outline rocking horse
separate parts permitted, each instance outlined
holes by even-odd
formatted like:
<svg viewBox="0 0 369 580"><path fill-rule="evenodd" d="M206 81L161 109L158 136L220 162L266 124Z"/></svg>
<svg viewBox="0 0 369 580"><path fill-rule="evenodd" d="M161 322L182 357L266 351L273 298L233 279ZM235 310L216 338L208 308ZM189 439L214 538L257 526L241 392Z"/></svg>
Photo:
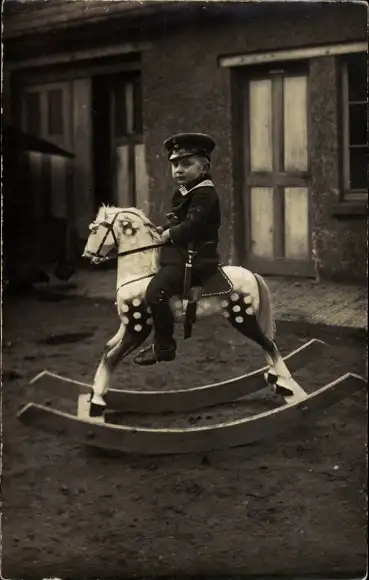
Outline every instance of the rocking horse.
<svg viewBox="0 0 369 580"><path fill-rule="evenodd" d="M77 414L72 414L40 404L28 403L18 413L19 420L26 424L56 435L64 434L88 446L146 455L195 453L249 444L311 420L311 411L321 411L366 386L366 380L350 372L309 394L292 378L286 363L297 370L311 359L321 357L329 347L323 342L313 339L282 358L274 340L275 328L270 292L263 278L241 267L231 266L219 267L217 274L202 287L190 287L185 294L172 298L171 305L176 321L184 323L185 338L190 338L192 324L214 314L225 317L234 328L260 346L265 354L266 366L253 372L218 383L178 390L142 391L111 388L112 374L120 361L139 348L151 333L152 323L149 310L145 302L145 292L149 281L158 269L158 254L161 244L160 235L155 226L139 209L102 206L90 228L90 232L83 255L96 264L116 256L118 261L116 290L117 294L116 303L120 324L117 333L107 343L95 374L94 383L90 385L45 370L32 379L31 384L51 395L55 394L69 400L77 400ZM129 413L157 414L194 411L252 396L266 386L284 403L274 409L251 416L223 423L185 428L150 428L111 422L114 417Z"/></svg>
<svg viewBox="0 0 369 580"><path fill-rule="evenodd" d="M116 304L121 323L116 335L108 342L96 373L92 389L90 416L100 416L106 406L105 397L109 390L111 375L118 362L141 346L151 333L152 325L149 309L145 302L145 293L149 280L158 271L158 253L161 247L160 236L155 225L138 208L122 208L102 206L98 212L95 221L90 224L90 233L82 256L97 264L114 256L118 258L116 293ZM269 379L273 381L277 392L292 396L298 386L292 377L274 341L275 327L272 310L270 292L262 277L238 266L219 266L218 272L201 287L190 287L187 293L172 299L171 306L175 320L184 322L184 338L190 338L193 322L215 314L225 317L236 330L258 344L264 351L269 370Z"/></svg>

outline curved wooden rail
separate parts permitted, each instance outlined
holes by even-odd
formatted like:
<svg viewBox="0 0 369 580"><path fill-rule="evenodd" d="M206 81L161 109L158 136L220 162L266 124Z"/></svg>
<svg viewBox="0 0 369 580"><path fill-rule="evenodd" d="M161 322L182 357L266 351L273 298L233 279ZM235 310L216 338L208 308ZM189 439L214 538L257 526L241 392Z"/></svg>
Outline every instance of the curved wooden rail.
<svg viewBox="0 0 369 580"><path fill-rule="evenodd" d="M132 426L106 424L88 419L84 419L47 407L30 403L18 412L18 418L24 423L57 435L65 435L78 442L94 447L144 455L196 453L244 445L271 437L298 424L309 422L315 418L310 413L324 410L329 406L350 395L367 384L361 376L348 373L298 402L285 405L274 410L259 414L252 417L215 425L182 429L151 429Z"/></svg>
<svg viewBox="0 0 369 580"><path fill-rule="evenodd" d="M253 393L265 387L263 376L268 370L268 366L250 373L221 382L188 389L152 391L141 391L110 389L106 397L107 408L113 410L119 410L129 413L160 414L166 412L185 412L218 405L237 400ZM57 395L62 398L75 401L80 394L91 393L91 385L44 371L31 380L30 384L52 395ZM289 366L292 373L306 364L309 360L320 357L325 349L329 348L327 344L319 340L313 339L287 355L284 359Z"/></svg>

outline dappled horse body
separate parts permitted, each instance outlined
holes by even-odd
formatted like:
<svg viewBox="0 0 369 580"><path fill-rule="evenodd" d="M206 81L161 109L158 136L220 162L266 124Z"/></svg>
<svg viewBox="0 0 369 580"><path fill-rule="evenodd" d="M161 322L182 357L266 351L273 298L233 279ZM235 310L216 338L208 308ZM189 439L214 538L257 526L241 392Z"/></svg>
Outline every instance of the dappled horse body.
<svg viewBox="0 0 369 580"><path fill-rule="evenodd" d="M141 346L151 333L153 326L145 296L148 284L159 268L160 234L153 223L138 208L122 208L102 206L98 212L95 220L90 226L90 233L82 256L97 264L113 257L117 257L116 307L121 322L117 333L107 343L95 375L91 400L90 411L91 417L101 415L106 407L105 397L110 387L111 376L118 363ZM256 343L263 349L269 370L268 378L283 394L291 394L296 385L274 341L275 329L270 292L263 278L239 266L219 266L218 274L200 288L192 288L189 300L196 303L196 321L217 314L226 318L236 330ZM183 296L172 297L170 303L174 318L178 323L186 318Z"/></svg>

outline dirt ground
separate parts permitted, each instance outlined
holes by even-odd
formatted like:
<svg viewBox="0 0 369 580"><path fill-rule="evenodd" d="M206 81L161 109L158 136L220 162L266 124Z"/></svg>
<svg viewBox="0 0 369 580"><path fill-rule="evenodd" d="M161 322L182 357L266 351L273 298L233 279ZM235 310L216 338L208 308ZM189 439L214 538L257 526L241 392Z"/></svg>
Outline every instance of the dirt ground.
<svg viewBox="0 0 369 580"><path fill-rule="evenodd" d="M28 298L6 299L3 305L3 376L2 577L16 579L55 577L79 579L190 575L271 574L343 574L364 576L366 565L366 392L358 393L324 412L309 425L291 430L271 441L226 451L188 456L144 457L105 454L24 426L14 417L19 408L29 401L45 402L46 396L27 385L30 378L45 369L90 383L105 341L115 333L118 324L113 303L76 298L59 299L46 293L35 294ZM194 387L251 371L263 364L262 353L223 321L216 318L199 324L191 341L181 342L177 361L145 370L134 365L131 359L121 364L115 379L115 387L146 389ZM366 374L366 340L338 329L313 328L297 323L280 323L277 340L283 355L315 336L332 344L331 352L297 372L294 377L310 392L348 371ZM192 424L197 421L229 420L241 412L239 406L226 405L220 409L167 418L162 424ZM247 412L261 412L269 403L261 398ZM52 404L73 411L73 405L58 400L57 392ZM137 423L139 418L127 417L126 422Z"/></svg>

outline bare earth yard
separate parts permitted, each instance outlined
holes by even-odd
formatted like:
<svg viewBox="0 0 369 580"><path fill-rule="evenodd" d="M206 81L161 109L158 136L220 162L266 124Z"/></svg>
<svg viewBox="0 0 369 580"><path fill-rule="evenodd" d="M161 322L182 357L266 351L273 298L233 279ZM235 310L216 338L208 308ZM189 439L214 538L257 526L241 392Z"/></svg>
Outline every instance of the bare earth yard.
<svg viewBox="0 0 369 580"><path fill-rule="evenodd" d="M190 456L144 457L104 454L29 428L17 421L15 412L28 401L45 402L45 396L28 385L29 379L44 369L90 383L105 341L115 333L118 324L113 303L74 297L57 301L45 293L5 301L3 328L3 379L2 574L6 579L55 577L77 579L159 575L266 574L355 573L364 578L366 565L366 392L361 392L327 410L308 426L288 430L276 439L247 447ZM115 388L159 389L191 387L222 380L253 370L263 365L262 353L217 317L196 326L193 339L181 343L176 362L144 370L129 360L121 364L115 378ZM348 371L366 375L366 341L331 327L325 330L296 323L280 323L276 340L284 355L313 337L328 341L333 347L325 357L312 361L294 377L310 392ZM253 407L231 405L175 417L141 419L140 424L170 425L229 420L243 413L260 412L269 406L263 398L254 400ZM52 404L73 411L73 406L58 399L56 392ZM138 423L140 418L126 416L126 423ZM81 333L72 338L58 336Z"/></svg>

